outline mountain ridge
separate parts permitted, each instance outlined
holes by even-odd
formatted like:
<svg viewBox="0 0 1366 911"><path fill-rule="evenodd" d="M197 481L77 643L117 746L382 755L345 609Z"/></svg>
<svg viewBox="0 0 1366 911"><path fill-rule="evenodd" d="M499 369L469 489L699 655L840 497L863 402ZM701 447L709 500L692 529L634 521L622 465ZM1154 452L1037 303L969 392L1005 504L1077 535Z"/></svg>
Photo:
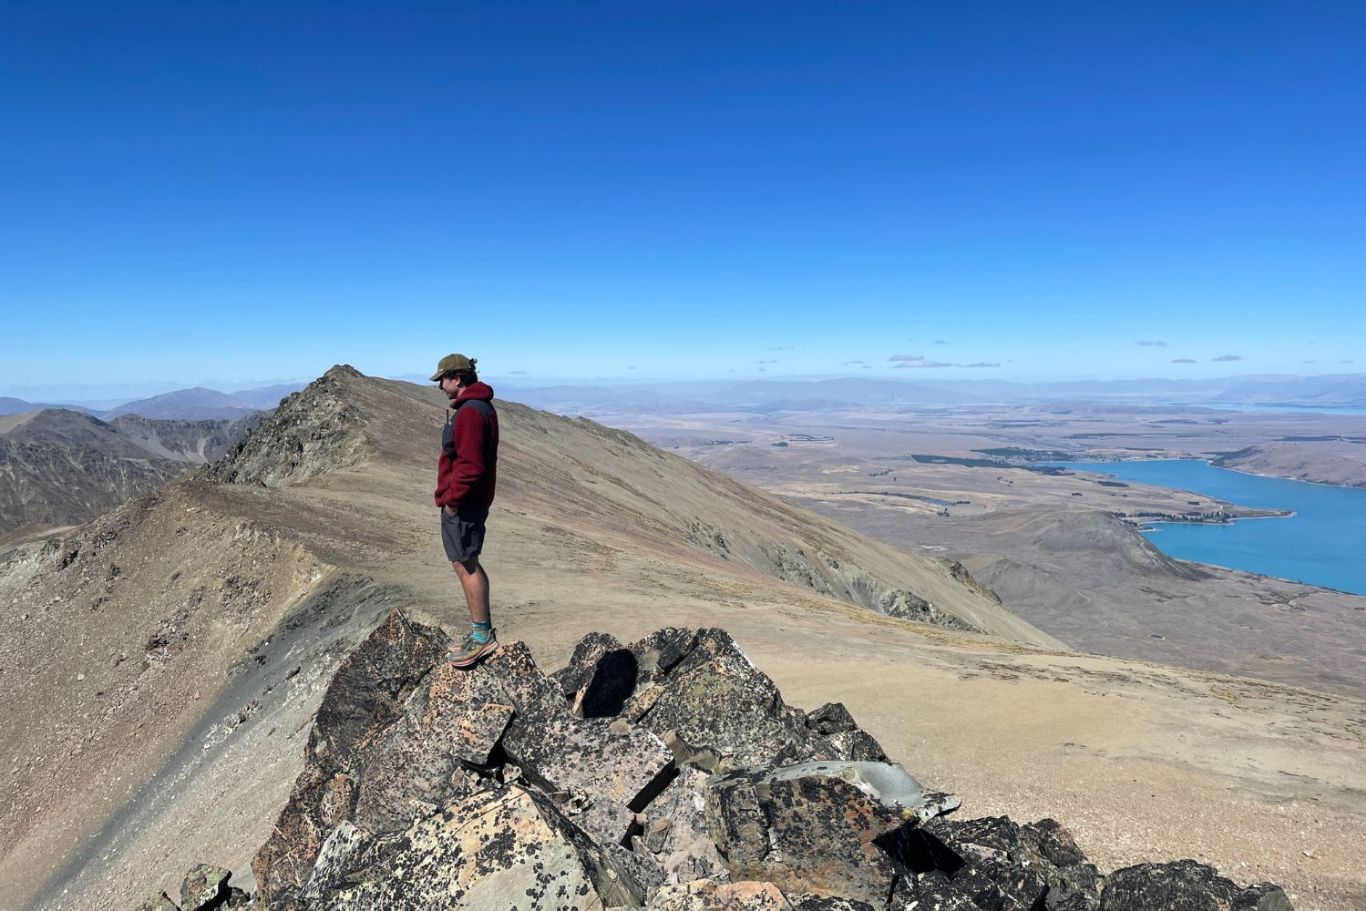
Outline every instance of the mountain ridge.
<svg viewBox="0 0 1366 911"><path fill-rule="evenodd" d="M206 856L242 872L301 769L308 725L337 666L386 611L400 606L420 620L460 629L465 609L438 543L431 493L444 398L432 389L336 370L327 385L358 409L356 460L266 487L271 471L230 484L204 475L181 478L70 533L11 549L0 569L0 607L13 633L0 642L0 670L16 682L0 736L0 767L12 769L0 788L0 905L63 909L132 905L149 863L181 869ZM1239 742L1273 705L1286 735L1328 743L1274 764L1316 780L1351 783L1360 749L1340 721L1360 704L1281 687L1068 653L1050 642L1022 644L1030 634L944 561L918 561L607 427L499 402L505 446L487 553L500 637L525 639L552 663L566 660L578 639L596 629L633 641L662 625L725 626L798 705L836 698L847 702L884 746L952 789L979 793L982 809L1011 805L1034 817L1031 799L1057 801L1087 775L1107 797L1102 816L1072 808L1108 867L1127 857L1100 822L1121 806L1128 821L1160 786L1123 744L1141 742L1147 755L1175 755L1185 799L1232 816L1196 846L1213 857L1245 858L1247 842L1236 839L1254 817L1231 807L1210 743ZM986 636L897 618L831 595L853 581L827 562L853 556L861 573L1014 636ZM265 427L230 465L260 464L297 423ZM1170 831L1170 805L1158 800L1162 815L1126 826L1187 845L1192 834ZM1062 743L1102 737L1121 753L1092 757ZM783 578L773 554L784 554L821 584ZM1278 792L1291 779L1250 775L1238 785ZM1294 872L1279 853L1262 877L1294 882ZM1116 695L1144 706L1116 729ZM1349 805L1337 790L1315 814L1347 814ZM1324 848L1319 868L1338 872L1348 862ZM1167 737L1176 721L1198 751ZM1065 772L1056 784L1030 777L1055 767ZM1303 825L1304 816L1291 811L1284 825ZM1239 707L1210 695L1235 693ZM1030 787L1011 796L1018 774ZM1216 703L1222 718L1197 709Z"/></svg>

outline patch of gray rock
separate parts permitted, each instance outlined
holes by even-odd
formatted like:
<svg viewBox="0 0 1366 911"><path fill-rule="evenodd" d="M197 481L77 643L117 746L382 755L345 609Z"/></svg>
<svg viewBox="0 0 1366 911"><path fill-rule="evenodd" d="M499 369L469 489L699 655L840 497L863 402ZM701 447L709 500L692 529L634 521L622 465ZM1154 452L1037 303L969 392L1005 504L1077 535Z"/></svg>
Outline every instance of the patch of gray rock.
<svg viewBox="0 0 1366 911"><path fill-rule="evenodd" d="M628 646L602 633L581 640L568 666L548 676L537 668L524 643L508 642L474 670L455 670L444 659L448 636L395 610L340 666L314 719L303 773L253 865L258 891L252 898L231 887L225 870L199 866L186 881L179 906L160 893L138 911L195 911L247 907L277 911L427 911L437 909L744 911L1286 911L1292 906L1279 886L1241 887L1194 860L1133 866L1102 877L1061 824L1049 819L1021 826L1006 817L954 820L958 798L926 789L886 754L839 703L807 713L786 705L776 687L722 629L664 629Z"/></svg>

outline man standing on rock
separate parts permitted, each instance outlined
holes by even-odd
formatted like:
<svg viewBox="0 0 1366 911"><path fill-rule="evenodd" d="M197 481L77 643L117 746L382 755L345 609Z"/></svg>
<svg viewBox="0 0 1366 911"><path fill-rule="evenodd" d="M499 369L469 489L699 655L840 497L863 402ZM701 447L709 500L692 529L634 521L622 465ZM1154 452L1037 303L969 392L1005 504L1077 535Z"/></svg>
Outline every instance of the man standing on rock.
<svg viewBox="0 0 1366 911"><path fill-rule="evenodd" d="M460 581L470 613L471 630L461 646L452 646L448 656L454 667L471 667L497 647L496 635L491 625L489 579L479 560L485 536L485 524L495 491L498 432L497 414L491 402L493 389L478 380L475 359L452 353L441 359L432 378L449 398L449 411L443 428L434 501L441 511L440 522L443 547Z"/></svg>

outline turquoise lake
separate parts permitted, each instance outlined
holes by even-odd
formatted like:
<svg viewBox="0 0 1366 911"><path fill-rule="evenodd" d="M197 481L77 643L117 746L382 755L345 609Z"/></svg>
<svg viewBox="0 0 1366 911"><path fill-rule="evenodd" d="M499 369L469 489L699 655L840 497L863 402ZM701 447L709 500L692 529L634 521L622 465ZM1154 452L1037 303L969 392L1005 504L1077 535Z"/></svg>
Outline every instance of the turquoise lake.
<svg viewBox="0 0 1366 911"><path fill-rule="evenodd" d="M1295 515L1287 518L1240 519L1229 525L1162 523L1154 526L1148 536L1155 545L1173 557L1278 577L1366 595L1366 489L1347 488L1262 477L1220 468L1193 459L1097 463L1053 463L1072 470L1108 474L1119 480L1185 490L1248 507L1294 510Z"/></svg>

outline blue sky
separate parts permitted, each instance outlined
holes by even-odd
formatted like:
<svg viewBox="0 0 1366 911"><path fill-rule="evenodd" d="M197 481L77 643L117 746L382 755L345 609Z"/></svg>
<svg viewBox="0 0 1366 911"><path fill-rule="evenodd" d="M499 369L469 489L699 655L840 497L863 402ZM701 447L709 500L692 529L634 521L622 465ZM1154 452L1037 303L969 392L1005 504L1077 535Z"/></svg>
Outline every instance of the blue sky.
<svg viewBox="0 0 1366 911"><path fill-rule="evenodd" d="M1166 376L1360 371L1366 354L1366 130L1366 6L1358 3L1066 3L694 2L683 3L169 4L7 3L0 12L0 307L0 395L94 385L237 386L314 376L338 361L384 376L419 372L451 349L476 355L487 373L511 379L869 374L911 379Z"/></svg>

